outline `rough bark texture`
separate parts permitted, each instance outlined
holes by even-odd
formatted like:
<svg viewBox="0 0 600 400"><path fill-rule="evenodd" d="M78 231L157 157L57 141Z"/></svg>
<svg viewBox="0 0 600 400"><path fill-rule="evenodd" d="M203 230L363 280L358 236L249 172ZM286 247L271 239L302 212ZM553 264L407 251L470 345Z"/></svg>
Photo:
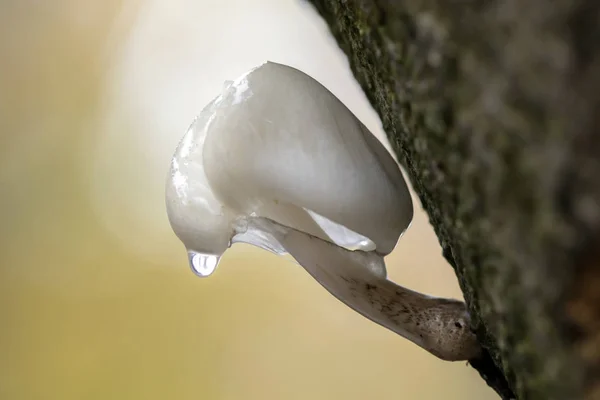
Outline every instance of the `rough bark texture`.
<svg viewBox="0 0 600 400"><path fill-rule="evenodd" d="M519 399L600 399L600 144L595 132L600 125L600 3L596 0L311 0L348 57L352 70L379 115L394 148L411 179L441 243L445 256L456 272L480 340L489 352L489 359L471 362L504 399L512 397L511 390Z"/></svg>

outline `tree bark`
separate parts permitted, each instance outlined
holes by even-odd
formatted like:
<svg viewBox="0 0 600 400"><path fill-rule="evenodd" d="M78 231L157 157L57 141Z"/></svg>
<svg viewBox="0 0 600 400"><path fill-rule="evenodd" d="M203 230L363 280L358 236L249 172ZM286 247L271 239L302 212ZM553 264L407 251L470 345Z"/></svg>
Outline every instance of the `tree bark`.
<svg viewBox="0 0 600 400"><path fill-rule="evenodd" d="M538 399L600 399L600 143L595 132L600 125L600 2L593 0L310 0L325 20L349 60L352 69L382 121L396 154L405 168L441 243L444 256L455 270L473 320L473 327L487 352L485 359L470 362L503 398Z"/></svg>

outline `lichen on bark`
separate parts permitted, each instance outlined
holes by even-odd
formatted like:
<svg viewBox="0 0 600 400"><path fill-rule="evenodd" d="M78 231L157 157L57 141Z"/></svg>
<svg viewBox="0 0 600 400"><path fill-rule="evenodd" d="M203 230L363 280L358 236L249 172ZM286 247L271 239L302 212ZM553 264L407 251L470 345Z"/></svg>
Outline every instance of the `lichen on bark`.
<svg viewBox="0 0 600 400"><path fill-rule="evenodd" d="M405 168L440 241L446 259L455 270L479 338L490 358L471 363L503 398L554 399L600 398L600 251L595 250L600 243L600 141L595 134L600 121L600 4L592 0L485 0L310 0L325 20L348 59L355 76L379 115L394 149Z"/></svg>

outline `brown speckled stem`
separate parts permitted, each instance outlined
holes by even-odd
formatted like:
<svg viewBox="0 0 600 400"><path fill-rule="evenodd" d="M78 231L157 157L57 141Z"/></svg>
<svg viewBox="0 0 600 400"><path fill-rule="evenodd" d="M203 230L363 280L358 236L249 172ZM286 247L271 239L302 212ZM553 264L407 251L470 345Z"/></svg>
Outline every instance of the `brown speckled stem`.
<svg viewBox="0 0 600 400"><path fill-rule="evenodd" d="M464 303L456 300L432 297L401 287L375 271L383 271L383 257L374 252L350 251L331 243L264 218L257 218L250 221L259 229L269 233L323 286L338 299L362 315L408 339L441 359L451 361L477 359L481 354L481 348L474 333L470 329L470 320Z"/></svg>

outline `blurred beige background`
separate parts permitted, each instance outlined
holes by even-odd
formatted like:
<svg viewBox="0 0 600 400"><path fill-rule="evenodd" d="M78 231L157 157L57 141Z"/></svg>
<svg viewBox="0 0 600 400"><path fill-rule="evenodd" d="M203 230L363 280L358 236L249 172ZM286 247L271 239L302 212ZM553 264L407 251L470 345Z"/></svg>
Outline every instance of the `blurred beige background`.
<svg viewBox="0 0 600 400"><path fill-rule="evenodd" d="M298 67L322 82L348 105L367 126L382 137L379 121L352 77L344 57L313 10L297 0L152 0L56 1L6 0L0 2L0 189L0 399L20 400L87 399L210 399L492 399L497 398L465 363L441 362L410 343L363 318L338 302L298 267L281 258L247 246L235 245L225 256L216 274L206 280L195 277L188 269L185 251L169 228L164 209L163 188L170 156L195 114L219 92L223 82L268 59ZM453 272L441 256L439 246L423 212L418 211L415 222L388 260L391 278L417 290L442 296L461 297Z"/></svg>

